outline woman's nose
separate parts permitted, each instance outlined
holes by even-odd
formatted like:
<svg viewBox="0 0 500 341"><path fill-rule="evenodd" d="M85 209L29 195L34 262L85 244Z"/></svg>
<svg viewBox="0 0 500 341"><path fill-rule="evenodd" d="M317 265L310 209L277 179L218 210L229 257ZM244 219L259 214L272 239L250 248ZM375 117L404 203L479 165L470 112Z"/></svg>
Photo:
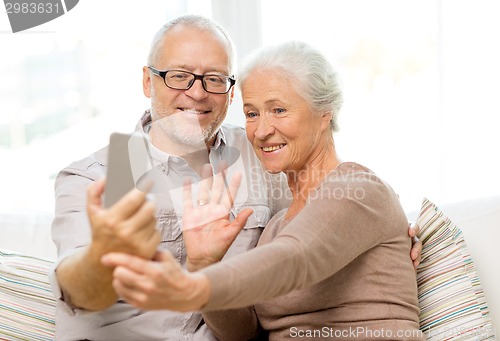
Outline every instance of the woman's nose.
<svg viewBox="0 0 500 341"><path fill-rule="evenodd" d="M262 140L267 138L274 133L274 127L272 123L272 119L267 115L264 115L258 120L256 129L254 134L256 138L261 139L263 139Z"/></svg>

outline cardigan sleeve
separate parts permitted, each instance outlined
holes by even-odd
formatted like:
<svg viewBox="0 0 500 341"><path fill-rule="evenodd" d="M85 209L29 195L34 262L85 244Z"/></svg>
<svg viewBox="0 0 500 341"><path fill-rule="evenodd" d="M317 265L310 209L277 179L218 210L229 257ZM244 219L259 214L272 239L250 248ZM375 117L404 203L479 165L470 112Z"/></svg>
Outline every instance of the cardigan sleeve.
<svg viewBox="0 0 500 341"><path fill-rule="evenodd" d="M353 163L342 164L329 175L300 212L282 228L271 242L260 246L226 261L215 264L201 270L209 279L211 287L211 298L203 310L207 311L245 307L283 295L293 290L311 286L334 274L360 255L388 238L395 233L402 233L401 226L392 226L392 215L398 212L404 214L397 197L388 186L366 168ZM273 227L268 225L266 229Z"/></svg>
<svg viewBox="0 0 500 341"><path fill-rule="evenodd" d="M252 306L244 308L207 312L203 314L203 319L219 341L244 341L256 339L262 331L254 308Z"/></svg>

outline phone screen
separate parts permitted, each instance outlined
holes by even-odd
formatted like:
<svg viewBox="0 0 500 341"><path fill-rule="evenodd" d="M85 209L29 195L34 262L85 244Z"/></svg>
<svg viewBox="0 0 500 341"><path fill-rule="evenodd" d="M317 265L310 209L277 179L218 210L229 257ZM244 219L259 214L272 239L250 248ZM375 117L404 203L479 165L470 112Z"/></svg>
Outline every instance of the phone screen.
<svg viewBox="0 0 500 341"><path fill-rule="evenodd" d="M137 132L132 134L118 133L111 133L108 151L108 159L106 181L104 196L104 207L108 208L115 204L118 200L131 190L138 185L141 179L152 167L149 155L148 136L143 133Z"/></svg>

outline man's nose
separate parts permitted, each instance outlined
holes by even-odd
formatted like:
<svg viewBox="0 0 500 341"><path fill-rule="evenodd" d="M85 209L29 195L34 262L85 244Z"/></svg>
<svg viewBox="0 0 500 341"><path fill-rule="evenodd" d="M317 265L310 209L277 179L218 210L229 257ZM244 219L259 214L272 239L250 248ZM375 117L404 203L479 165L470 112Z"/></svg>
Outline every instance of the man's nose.
<svg viewBox="0 0 500 341"><path fill-rule="evenodd" d="M198 100L203 99L208 97L209 93L204 89L203 84L201 79L195 79L192 85L189 89L185 91L186 94L194 99Z"/></svg>

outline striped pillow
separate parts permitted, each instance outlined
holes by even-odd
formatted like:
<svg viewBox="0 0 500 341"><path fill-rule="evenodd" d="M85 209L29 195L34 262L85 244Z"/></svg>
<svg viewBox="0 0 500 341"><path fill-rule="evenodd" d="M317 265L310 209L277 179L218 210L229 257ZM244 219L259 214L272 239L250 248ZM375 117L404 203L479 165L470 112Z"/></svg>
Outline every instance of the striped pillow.
<svg viewBox="0 0 500 341"><path fill-rule="evenodd" d="M55 300L48 281L48 272L52 265L51 261L0 250L0 340L53 340L55 327Z"/></svg>
<svg viewBox="0 0 500 341"><path fill-rule="evenodd" d="M429 340L495 340L494 330L479 278L476 272L474 263L469 253L460 228L441 212L438 207L427 199L424 199L417 222L420 228L420 237L423 243L422 260L417 272L418 295L420 310L420 328Z"/></svg>

